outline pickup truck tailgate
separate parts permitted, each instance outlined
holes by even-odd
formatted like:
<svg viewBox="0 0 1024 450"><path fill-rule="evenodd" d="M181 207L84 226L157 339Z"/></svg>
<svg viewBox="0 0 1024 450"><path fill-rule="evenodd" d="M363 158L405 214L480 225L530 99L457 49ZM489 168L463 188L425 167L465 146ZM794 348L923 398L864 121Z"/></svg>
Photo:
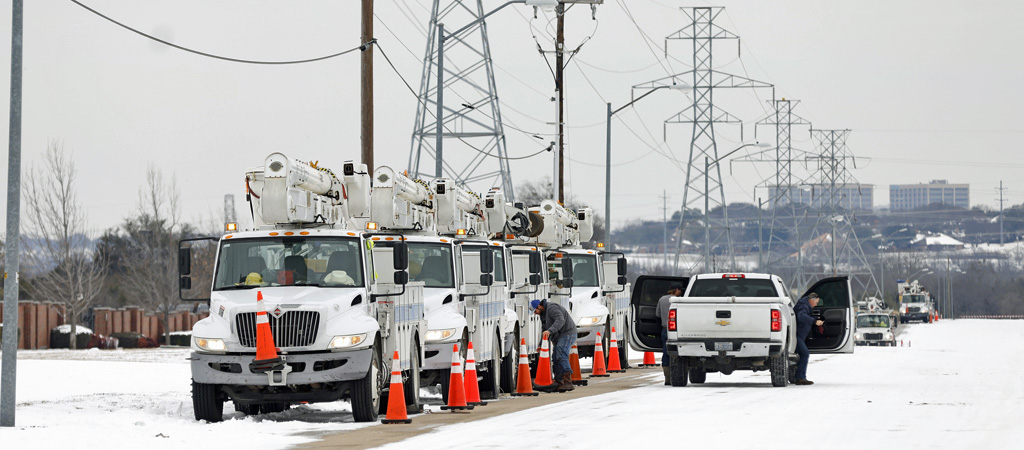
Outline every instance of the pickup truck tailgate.
<svg viewBox="0 0 1024 450"><path fill-rule="evenodd" d="M751 302L721 303L722 299L717 297L715 303L702 302L695 298L677 298L678 302L673 302L672 307L677 310L678 338L682 339L701 338L730 339L738 338L745 339L769 339L771 331L771 305L763 303L764 298L759 298L756 303Z"/></svg>

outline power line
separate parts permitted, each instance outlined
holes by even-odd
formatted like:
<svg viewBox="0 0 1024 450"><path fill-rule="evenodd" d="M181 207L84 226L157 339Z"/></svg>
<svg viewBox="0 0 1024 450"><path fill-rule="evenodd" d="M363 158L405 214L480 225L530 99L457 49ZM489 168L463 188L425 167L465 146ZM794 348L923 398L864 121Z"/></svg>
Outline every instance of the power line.
<svg viewBox="0 0 1024 450"><path fill-rule="evenodd" d="M184 51L198 55L225 61L249 64L270 65L286 65L299 64L322 61L344 55L359 50L365 50L371 45L375 43L375 41L366 42L357 47L343 51L319 57L299 60L273 61L248 60L217 55L196 50L172 43L140 31L103 14L92 8L76 0L69 0L73 3L85 9L90 12L134 33L168 46Z"/></svg>

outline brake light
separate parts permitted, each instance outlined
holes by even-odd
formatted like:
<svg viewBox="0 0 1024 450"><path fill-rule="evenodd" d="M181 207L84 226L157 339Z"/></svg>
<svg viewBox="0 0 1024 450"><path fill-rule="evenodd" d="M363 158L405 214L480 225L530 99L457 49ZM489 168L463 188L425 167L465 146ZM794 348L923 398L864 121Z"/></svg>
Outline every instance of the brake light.
<svg viewBox="0 0 1024 450"><path fill-rule="evenodd" d="M745 275L743 274L723 274L722 278L724 279L729 278L745 278Z"/></svg>
<svg viewBox="0 0 1024 450"><path fill-rule="evenodd" d="M668 331L677 331L677 325L676 320L677 314L676 310L670 310L668 314Z"/></svg>
<svg viewBox="0 0 1024 450"><path fill-rule="evenodd" d="M777 331L781 331L781 312L775 309L771 309L771 331L775 332Z"/></svg>

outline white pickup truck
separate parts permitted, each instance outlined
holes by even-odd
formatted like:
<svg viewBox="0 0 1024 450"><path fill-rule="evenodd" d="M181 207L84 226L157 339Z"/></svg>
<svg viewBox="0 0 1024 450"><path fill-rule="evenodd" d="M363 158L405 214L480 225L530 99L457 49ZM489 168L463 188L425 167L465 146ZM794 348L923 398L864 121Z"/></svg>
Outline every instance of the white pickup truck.
<svg viewBox="0 0 1024 450"><path fill-rule="evenodd" d="M796 352L796 321L793 308L796 304L780 277L767 274L741 273L699 274L691 278L659 276L642 276L637 279L631 300L633 324L629 340L634 350L661 352L662 321L656 316L658 299L666 293L673 282L682 283L686 288L682 297L672 297L668 315L667 347L670 357L670 385L685 386L688 380L694 383L704 383L708 372L718 372L727 375L736 370L770 371L773 386L782 387L794 381L798 356ZM821 330L813 328L806 342L811 353L852 353L854 347L853 332L854 305L848 277L832 277L818 281L804 294L817 293L822 300L811 312L825 322Z"/></svg>

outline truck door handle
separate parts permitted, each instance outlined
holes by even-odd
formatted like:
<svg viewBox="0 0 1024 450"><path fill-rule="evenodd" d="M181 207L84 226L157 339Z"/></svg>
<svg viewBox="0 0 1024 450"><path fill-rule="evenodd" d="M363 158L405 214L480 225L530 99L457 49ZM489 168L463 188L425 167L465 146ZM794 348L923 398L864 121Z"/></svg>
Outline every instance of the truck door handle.
<svg viewBox="0 0 1024 450"><path fill-rule="evenodd" d="M716 311L716 318L731 318L731 311L725 310L727 311Z"/></svg>

